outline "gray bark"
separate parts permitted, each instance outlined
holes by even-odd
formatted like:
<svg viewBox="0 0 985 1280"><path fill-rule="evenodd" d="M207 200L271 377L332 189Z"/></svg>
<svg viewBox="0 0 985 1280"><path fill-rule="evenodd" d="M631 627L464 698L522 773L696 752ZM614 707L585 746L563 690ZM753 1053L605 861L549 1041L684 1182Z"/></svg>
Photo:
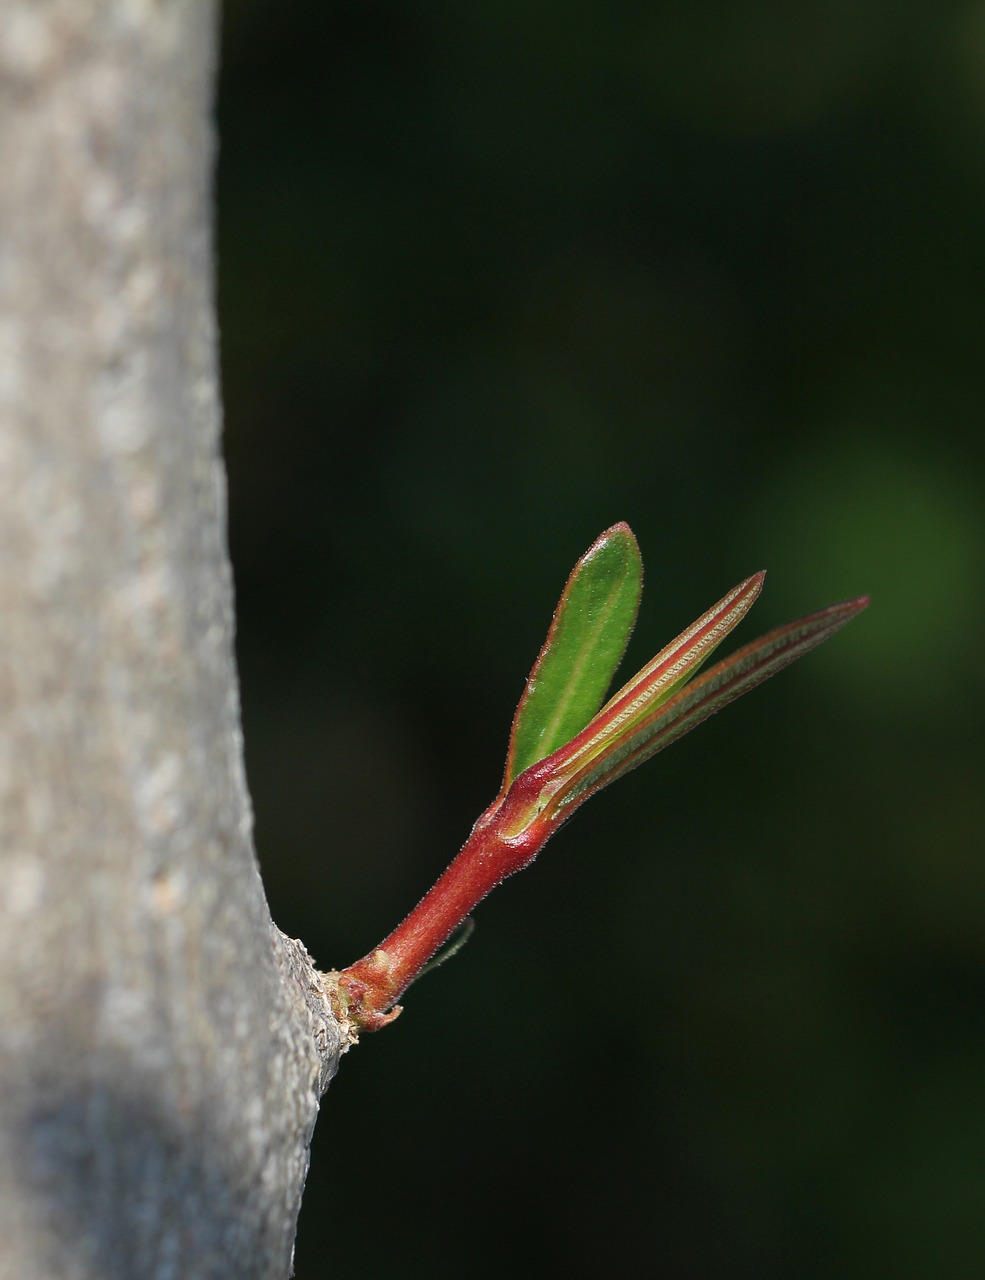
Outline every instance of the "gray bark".
<svg viewBox="0 0 985 1280"><path fill-rule="evenodd" d="M318 1100L339 1060L340 1034L306 953L272 926L254 856L241 749L219 425L210 233L211 103L216 14L210 0L0 0L0 1278L73 1280L286 1276Z"/></svg>

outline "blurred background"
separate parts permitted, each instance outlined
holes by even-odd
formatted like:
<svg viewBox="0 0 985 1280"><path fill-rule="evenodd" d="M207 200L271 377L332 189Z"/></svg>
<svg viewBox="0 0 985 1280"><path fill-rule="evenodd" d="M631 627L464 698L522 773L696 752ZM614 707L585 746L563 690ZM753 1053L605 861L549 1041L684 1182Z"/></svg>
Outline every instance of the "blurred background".
<svg viewBox="0 0 985 1280"><path fill-rule="evenodd" d="M705 3L226 0L219 108L219 277L231 517L247 752L260 858L275 919L327 968L354 962L398 922L453 855L498 788L511 715L569 569L603 527L628 519L642 544L647 584L625 677L736 581L766 566L767 589L735 643L835 600L869 591L873 606L836 639L591 803L528 871L479 908L475 936L461 956L408 993L404 1017L345 1057L319 1120L297 1249L300 1280L556 1274L576 1280L644 1273L676 1280L985 1275L985 840L982 636L985 632L985 2L834 0L816 7L751 0Z"/></svg>

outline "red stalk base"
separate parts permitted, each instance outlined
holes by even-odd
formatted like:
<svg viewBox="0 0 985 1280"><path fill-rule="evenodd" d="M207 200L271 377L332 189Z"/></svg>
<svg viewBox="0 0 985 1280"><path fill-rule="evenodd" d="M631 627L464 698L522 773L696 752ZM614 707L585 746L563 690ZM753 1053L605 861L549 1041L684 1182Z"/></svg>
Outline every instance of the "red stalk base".
<svg viewBox="0 0 985 1280"><path fill-rule="evenodd" d="M338 983L348 1018L360 1031L374 1031L394 1020L402 1010L395 1002L419 975L429 960L471 913L474 908L500 881L529 865L560 823L546 813L531 820L531 813L551 771L551 757L520 774L505 797L499 798L478 820L464 846L440 878L404 921L375 949L339 974Z"/></svg>

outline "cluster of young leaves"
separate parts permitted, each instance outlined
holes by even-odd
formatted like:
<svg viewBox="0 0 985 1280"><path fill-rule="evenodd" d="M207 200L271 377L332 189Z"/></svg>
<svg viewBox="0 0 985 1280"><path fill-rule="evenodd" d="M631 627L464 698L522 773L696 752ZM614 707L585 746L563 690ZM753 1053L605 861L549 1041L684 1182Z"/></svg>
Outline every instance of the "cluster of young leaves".
<svg viewBox="0 0 985 1280"><path fill-rule="evenodd" d="M637 542L628 525L620 522L599 536L572 571L514 717L500 801L521 773L551 756L549 777L529 813L532 820L548 812L555 818L565 817L594 793L656 754L707 718L824 641L868 605L866 596L840 603L780 627L755 640L695 678L707 659L750 609L762 589L765 573L760 571L738 584L684 631L603 704L603 698L621 660L636 619L642 588L642 564Z"/></svg>

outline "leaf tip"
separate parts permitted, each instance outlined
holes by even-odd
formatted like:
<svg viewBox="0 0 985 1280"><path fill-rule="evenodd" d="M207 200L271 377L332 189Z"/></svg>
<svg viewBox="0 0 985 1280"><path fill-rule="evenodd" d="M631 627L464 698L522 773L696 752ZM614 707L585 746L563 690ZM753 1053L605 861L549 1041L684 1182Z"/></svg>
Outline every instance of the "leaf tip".
<svg viewBox="0 0 985 1280"><path fill-rule="evenodd" d="M838 622L839 626L850 620L866 609L870 602L870 598L867 594L840 602L830 606L822 612Z"/></svg>
<svg viewBox="0 0 985 1280"><path fill-rule="evenodd" d="M588 560L601 549L617 542L627 548L634 559L642 563L641 555L636 537L628 523L624 521L620 521L606 529L597 537L579 563Z"/></svg>

